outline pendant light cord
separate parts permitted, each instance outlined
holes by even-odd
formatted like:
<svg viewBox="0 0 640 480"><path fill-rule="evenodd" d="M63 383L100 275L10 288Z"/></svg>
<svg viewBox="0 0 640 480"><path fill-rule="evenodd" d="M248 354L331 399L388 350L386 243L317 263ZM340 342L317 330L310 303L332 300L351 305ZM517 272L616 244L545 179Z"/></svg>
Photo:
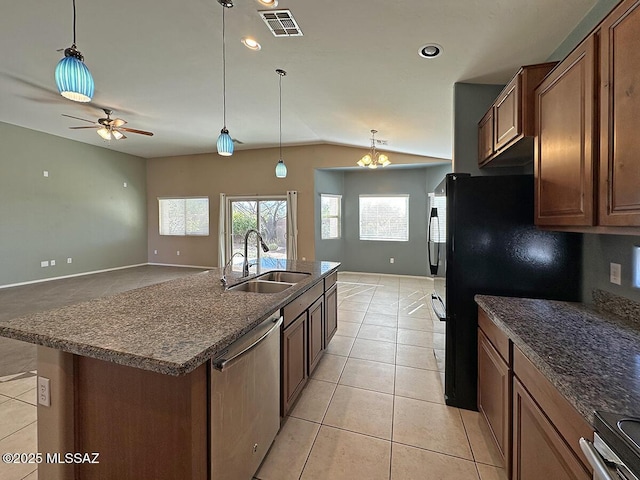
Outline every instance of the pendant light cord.
<svg viewBox="0 0 640 480"><path fill-rule="evenodd" d="M73 0L73 44L75 47L76 43L76 7L75 0Z"/></svg>
<svg viewBox="0 0 640 480"><path fill-rule="evenodd" d="M223 129L226 130L226 59L225 36L225 12L226 8L223 4L222 27L222 32L223 40L222 44L223 48L222 50L223 68Z"/></svg>
<svg viewBox="0 0 640 480"><path fill-rule="evenodd" d="M279 149L280 153L279 158L282 159L282 76L284 75L279 75L279 131Z"/></svg>

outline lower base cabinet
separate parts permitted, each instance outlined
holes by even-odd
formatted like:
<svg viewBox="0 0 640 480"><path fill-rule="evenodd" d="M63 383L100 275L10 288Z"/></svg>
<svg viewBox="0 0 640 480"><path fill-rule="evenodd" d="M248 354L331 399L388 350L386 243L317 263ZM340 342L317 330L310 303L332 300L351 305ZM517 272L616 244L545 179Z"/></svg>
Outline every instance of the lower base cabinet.
<svg viewBox="0 0 640 480"><path fill-rule="evenodd" d="M328 344L336 333L338 324L337 319L337 285L334 283L325 293L326 312L325 313L326 317L325 340L325 346Z"/></svg>
<svg viewBox="0 0 640 480"><path fill-rule="evenodd" d="M307 312L305 311L291 324L283 331L282 342L282 408L281 415L283 416L288 412L306 383L308 375L307 364Z"/></svg>
<svg viewBox="0 0 640 480"><path fill-rule="evenodd" d="M324 302L322 296L309 308L308 315L309 330L308 333L308 346L309 350L308 359L308 371L310 375L313 372L324 352L325 347L324 338Z"/></svg>

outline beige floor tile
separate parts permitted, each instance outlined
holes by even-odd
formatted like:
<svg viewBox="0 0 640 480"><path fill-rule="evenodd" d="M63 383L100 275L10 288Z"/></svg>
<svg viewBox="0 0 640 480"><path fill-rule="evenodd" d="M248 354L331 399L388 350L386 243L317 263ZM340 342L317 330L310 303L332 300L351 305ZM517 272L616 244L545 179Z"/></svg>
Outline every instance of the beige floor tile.
<svg viewBox="0 0 640 480"><path fill-rule="evenodd" d="M316 380L311 377L308 382L290 415L294 417L318 423L321 423L327 410L328 406L336 387L335 383Z"/></svg>
<svg viewBox="0 0 640 480"><path fill-rule="evenodd" d="M465 459L472 460L471 450L469 445L458 409L439 404L396 396L394 407L393 441L404 444L456 456Z"/></svg>
<svg viewBox="0 0 640 480"><path fill-rule="evenodd" d="M443 454L404 445L392 443L391 480L423 480L427 479L450 480L478 480L478 476L474 462Z"/></svg>
<svg viewBox="0 0 640 480"><path fill-rule="evenodd" d="M389 315L374 313L366 313L364 317L363 323L369 325L376 325L388 327L393 328L397 328L398 324L397 315Z"/></svg>
<svg viewBox="0 0 640 480"><path fill-rule="evenodd" d="M3 403L0 409L0 439L3 439L19 430L36 421L37 417L37 408L24 402L13 399Z"/></svg>
<svg viewBox="0 0 640 480"><path fill-rule="evenodd" d="M378 325L374 325L363 323L358 333L357 338L380 341L391 342L396 343L397 329L395 328L387 327Z"/></svg>
<svg viewBox="0 0 640 480"><path fill-rule="evenodd" d="M427 302L425 298L419 300L412 304L406 305L401 305L399 309L399 315L412 318L417 318L430 319L431 317L430 312L432 308L430 302Z"/></svg>
<svg viewBox="0 0 640 480"><path fill-rule="evenodd" d="M502 468L489 465L486 465L479 463L476 464L480 476L480 480L507 480L507 476L505 470ZM550 478L546 480L551 480Z"/></svg>
<svg viewBox="0 0 640 480"><path fill-rule="evenodd" d="M403 329L399 328L397 338L397 343L400 344L411 345L425 347L433 347L433 332L429 331L423 331Z"/></svg>
<svg viewBox="0 0 640 480"><path fill-rule="evenodd" d="M395 360L396 344L389 342L382 342L357 338L354 343L350 353L350 357L387 363L394 364Z"/></svg>
<svg viewBox="0 0 640 480"><path fill-rule="evenodd" d="M37 446L37 424L35 421L14 433L0 440L0 453L35 453L38 451ZM37 464L7 464L0 461L0 478L4 480L22 479L37 468Z"/></svg>
<svg viewBox="0 0 640 480"><path fill-rule="evenodd" d="M421 347L410 345L397 345L396 364L404 366L429 370L437 370L437 365L433 349L426 347Z"/></svg>
<svg viewBox="0 0 640 480"><path fill-rule="evenodd" d="M342 336L335 334L331 341L327 347L326 352L333 355L348 356L354 343L355 338Z"/></svg>
<svg viewBox="0 0 640 480"><path fill-rule="evenodd" d="M402 366L396 366L395 395L410 398L444 404L444 396L441 382L439 372L432 370L425 370Z"/></svg>
<svg viewBox="0 0 640 480"><path fill-rule="evenodd" d="M347 310L361 312L366 312L369 306L369 302L359 302L353 301L347 298L340 303L339 309L343 310Z"/></svg>
<svg viewBox="0 0 640 480"><path fill-rule="evenodd" d="M398 311L398 305L394 303L392 304L380 304L374 303L376 304L370 304L367 310L367 313L376 313L388 315L397 315Z"/></svg>
<svg viewBox="0 0 640 480"><path fill-rule="evenodd" d="M0 394L14 398L32 389L36 388L37 381L37 377L35 375L30 377L21 379L11 380L4 382L0 383Z"/></svg>
<svg viewBox="0 0 640 480"><path fill-rule="evenodd" d="M318 364L311 376L314 379L328 382L337 383L345 366L347 359L346 357L333 355L325 353Z"/></svg>
<svg viewBox="0 0 640 480"><path fill-rule="evenodd" d="M392 304L397 302L399 298L399 293L398 295L397 289L390 289L383 287L378 287L372 297L371 303L381 304L379 303L388 304Z"/></svg>
<svg viewBox="0 0 640 480"><path fill-rule="evenodd" d="M38 470L36 469L30 474L23 478L22 480L38 480Z"/></svg>
<svg viewBox="0 0 640 480"><path fill-rule="evenodd" d="M342 321L338 323L338 328L335 335L350 337L356 337L361 325L360 323L356 323L350 322Z"/></svg>
<svg viewBox="0 0 640 480"><path fill-rule="evenodd" d="M428 331L433 331L433 321L429 318L420 318L410 317L399 315L398 318L398 328L415 330Z"/></svg>
<svg viewBox="0 0 640 480"><path fill-rule="evenodd" d="M11 397L6 396L2 395L0 395L0 404L1 404L9 400L10 400Z"/></svg>
<svg viewBox="0 0 640 480"><path fill-rule="evenodd" d="M470 442L473 455L476 462L487 464L499 467L503 467L504 463L490 431L487 423L483 415L479 412L464 410L460 410L463 422Z"/></svg>
<svg viewBox="0 0 640 480"><path fill-rule="evenodd" d="M359 312L348 310L343 310L339 308L338 311L338 324L344 321L349 322L358 323L362 323L366 312L364 311L359 311Z"/></svg>
<svg viewBox="0 0 640 480"><path fill-rule="evenodd" d="M319 424L295 418L289 416L277 436L267 456L256 474L256 478L263 480L298 480L320 428Z"/></svg>
<svg viewBox="0 0 640 480"><path fill-rule="evenodd" d="M16 399L29 403L32 405L36 406L37 404L37 389L35 388L33 389L28 391L16 397Z"/></svg>
<svg viewBox="0 0 640 480"><path fill-rule="evenodd" d="M394 385L395 367L391 364L376 362L354 358L349 358L346 364L339 381L339 385L346 385L371 390L378 392L390 394L394 394Z"/></svg>
<svg viewBox="0 0 640 480"><path fill-rule="evenodd" d="M352 480L356 479L379 480L388 480L389 476L390 463L391 443L387 441L333 428L326 426L322 426L303 472L301 480Z"/></svg>
<svg viewBox="0 0 640 480"><path fill-rule="evenodd" d="M359 433L389 440L391 439L393 412L393 395L386 394L342 385L338 385L332 399L324 419L323 424Z"/></svg>

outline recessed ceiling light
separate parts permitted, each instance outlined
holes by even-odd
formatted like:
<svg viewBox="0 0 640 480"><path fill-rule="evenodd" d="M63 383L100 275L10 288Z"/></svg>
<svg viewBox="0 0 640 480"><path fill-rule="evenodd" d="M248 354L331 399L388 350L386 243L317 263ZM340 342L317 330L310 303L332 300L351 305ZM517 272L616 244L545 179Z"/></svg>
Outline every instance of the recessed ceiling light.
<svg viewBox="0 0 640 480"><path fill-rule="evenodd" d="M258 0L259 3L267 7L273 8L277 6L278 4L278 0Z"/></svg>
<svg viewBox="0 0 640 480"><path fill-rule="evenodd" d="M432 42L431 44L427 44L419 48L418 52L421 57L429 59L434 58L440 55L443 50L441 46Z"/></svg>
<svg viewBox="0 0 640 480"><path fill-rule="evenodd" d="M241 41L246 47L252 50L257 51L261 49L261 45L254 39L250 37L242 37Z"/></svg>

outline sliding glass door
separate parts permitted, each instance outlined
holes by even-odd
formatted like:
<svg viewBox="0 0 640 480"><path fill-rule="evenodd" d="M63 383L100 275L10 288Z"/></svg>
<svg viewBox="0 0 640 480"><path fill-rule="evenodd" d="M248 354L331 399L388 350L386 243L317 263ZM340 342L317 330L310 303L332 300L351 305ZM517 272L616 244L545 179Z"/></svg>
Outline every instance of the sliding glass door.
<svg viewBox="0 0 640 480"><path fill-rule="evenodd" d="M256 229L261 233L265 242L269 247L269 252L264 252L258 246L257 236L253 234L249 237L248 248L248 257L251 263L263 258L287 259L287 202L286 197L244 197L242 198L228 198L229 206L227 210L229 216L228 221L230 236L227 242L227 259L237 252L243 253L245 232L250 229ZM236 256L233 261L234 265L242 263L242 256Z"/></svg>

